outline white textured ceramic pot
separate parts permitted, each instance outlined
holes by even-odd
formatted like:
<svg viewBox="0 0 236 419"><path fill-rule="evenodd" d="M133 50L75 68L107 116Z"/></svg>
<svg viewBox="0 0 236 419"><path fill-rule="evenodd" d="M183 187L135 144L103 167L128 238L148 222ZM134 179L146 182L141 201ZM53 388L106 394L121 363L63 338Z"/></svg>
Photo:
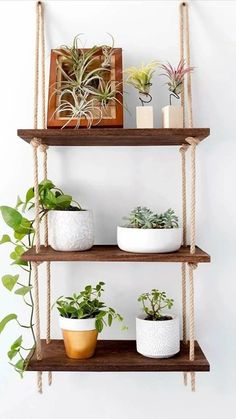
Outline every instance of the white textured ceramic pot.
<svg viewBox="0 0 236 419"><path fill-rule="evenodd" d="M173 356L180 351L180 343L179 320L177 316L173 316L173 318L169 320L155 321L145 320L145 315L141 315L136 318L136 342L137 352L147 357L154 358L168 358Z"/></svg>
<svg viewBox="0 0 236 419"><path fill-rule="evenodd" d="M183 107L181 106L176 106L170 105L172 106L166 106L162 108L162 124L163 128L183 128Z"/></svg>
<svg viewBox="0 0 236 419"><path fill-rule="evenodd" d="M137 128L153 128L154 123L153 122L153 106L137 106L136 109L136 124Z"/></svg>
<svg viewBox="0 0 236 419"><path fill-rule="evenodd" d="M118 226L117 229L117 242L120 249L128 252L141 253L165 253L177 251L180 247L182 242L182 228L160 229L143 229L122 227Z"/></svg>
<svg viewBox="0 0 236 419"><path fill-rule="evenodd" d="M60 326L62 330L65 348L68 357L76 359L84 359L92 357L94 354L96 347L98 333L95 326L95 318L83 319L75 319L65 318L60 316L59 320Z"/></svg>
<svg viewBox="0 0 236 419"><path fill-rule="evenodd" d="M83 251L88 249L92 247L94 243L94 228L92 212L89 210L83 210L79 211L49 211L49 243L54 250L61 251Z"/></svg>

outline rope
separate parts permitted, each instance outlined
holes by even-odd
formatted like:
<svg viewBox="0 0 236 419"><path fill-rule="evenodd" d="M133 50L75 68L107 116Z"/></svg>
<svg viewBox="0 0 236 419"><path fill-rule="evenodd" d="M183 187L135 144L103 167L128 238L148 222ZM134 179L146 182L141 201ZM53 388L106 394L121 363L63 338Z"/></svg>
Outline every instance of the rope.
<svg viewBox="0 0 236 419"><path fill-rule="evenodd" d="M187 139L186 137L186 142L191 145L191 198L190 219L190 253L193 254L195 253L195 247L196 247L195 243L196 239L195 235L196 235L195 221L196 217L195 218L196 208L196 145L199 144L199 140L196 138L188 137Z"/></svg>
<svg viewBox="0 0 236 419"><path fill-rule="evenodd" d="M189 264L189 279L190 309L190 317L189 328L190 340L189 355L190 361L193 361L195 357L195 343L194 339L195 333L195 317L194 312L195 314L194 303L194 281L193 272L197 267L197 265L193 264ZM191 388L194 393L195 390L195 373L191 371Z"/></svg>
<svg viewBox="0 0 236 419"><path fill-rule="evenodd" d="M34 92L34 104L33 121L34 129L38 129L39 89L39 61L40 39L41 41L42 82L42 124L44 129L46 126L45 91L45 50L44 27L44 10L42 2L38 1L36 4L36 22L35 69ZM38 147L41 146L41 141L35 137L31 142L33 149L34 180L35 202L35 239L36 253L40 252L40 217L39 194L38 169ZM36 351L37 359L42 359L41 349L40 330L39 296L38 285L38 264L34 262L33 267L34 272L35 304L35 317L36 339ZM37 372L37 379L38 391L42 394L42 372ZM45 153L44 162L44 169L45 177L47 174L47 161L46 150L44 146ZM45 228L44 240L48 241L48 236L47 227ZM49 270L49 277L50 275L50 268Z"/></svg>
<svg viewBox="0 0 236 419"><path fill-rule="evenodd" d="M46 338L46 342L48 345L51 341L50 334L51 336L51 267L50 262L46 262L46 267L47 289L47 299L46 303L47 311L47 319ZM44 178L46 181L47 177L47 154L48 146L44 144L40 146L40 150L43 154L43 168ZM44 246L47 247L48 245L48 214L46 214L44 218ZM52 371L48 372L48 384L51 385L52 383ZM45 118L45 122L46 124L46 120Z"/></svg>
<svg viewBox="0 0 236 419"><path fill-rule="evenodd" d="M190 50L189 27L189 21L188 4L184 2L179 5L179 33L180 37L179 41L180 47L180 60L184 60L184 50L186 50L186 62L187 66L190 66ZM186 140L191 146L191 206L190 229L191 236L190 249L191 254L195 253L195 218L196 202L195 193L196 175L195 158L196 144L198 144L198 140L192 138ZM186 246L187 242L187 221L186 198L186 166L185 153L189 146L185 145L180 148L182 165L182 208L183 230L183 246ZM190 361L194 354L194 295L193 272L193 268L190 268L190 351ZM186 264L182 263L182 299L183 321L183 339L184 343L187 343L186 307ZM187 75L187 93L188 127L193 128L192 96L191 75L190 71ZM184 82L183 84L181 95L181 104L183 108L183 113L184 117L183 126L186 126L185 92ZM192 391L195 391L195 373L191 371L191 385ZM187 385L187 373L184 373L184 384Z"/></svg>
<svg viewBox="0 0 236 419"><path fill-rule="evenodd" d="M180 37L179 41L180 49L180 60L183 61L184 61L184 16L183 14L184 6L182 2L179 6L179 33ZM183 127L185 127L185 89L184 82L182 86L181 99L181 105L183 109Z"/></svg>
<svg viewBox="0 0 236 419"><path fill-rule="evenodd" d="M41 344L40 333L40 322L39 301L39 296L38 275L38 264L34 262L32 263L33 269L33 279L34 299L34 303L35 321L35 325L36 333L35 331L36 347L36 354L37 360L41 360L42 358ZM41 395L42 393L42 372L37 372L37 385L38 391Z"/></svg>
<svg viewBox="0 0 236 419"><path fill-rule="evenodd" d="M180 149L181 157L181 161L182 183L182 214L183 242L183 246L186 246L187 241L186 237L187 227L187 216L186 193L186 152L188 148L188 145L183 145ZM181 267L182 279L182 321L183 339L183 343L187 345L187 311L186 304L187 306L186 291L186 264L182 263ZM187 374L188 373L184 372L184 385L187 386Z"/></svg>
<svg viewBox="0 0 236 419"><path fill-rule="evenodd" d="M188 113L188 117L189 127L193 128L193 120L192 101L192 95L191 76L191 72L187 72L187 97ZM188 3L185 3L185 16L186 24L185 28L186 38L186 62L188 67L190 67L190 48L189 29L189 20Z"/></svg>

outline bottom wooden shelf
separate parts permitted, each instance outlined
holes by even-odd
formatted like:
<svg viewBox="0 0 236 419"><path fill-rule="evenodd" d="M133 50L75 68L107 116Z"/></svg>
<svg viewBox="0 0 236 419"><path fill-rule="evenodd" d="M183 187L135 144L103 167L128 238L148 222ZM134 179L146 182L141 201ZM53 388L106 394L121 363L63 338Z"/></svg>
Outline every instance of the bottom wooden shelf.
<svg viewBox="0 0 236 419"><path fill-rule="evenodd" d="M210 371L210 365L196 340L195 343L195 361L189 361L189 345L181 343L181 348L180 353L171 358L165 359L155 359L144 357L136 352L136 342L133 340L99 340L97 346L95 357L85 360L74 360L67 357L65 352L63 340L53 340L47 345L45 340L42 340L42 352L43 360L37 361L35 353L28 364L28 371L79 371L102 372L149 371L181 371Z"/></svg>

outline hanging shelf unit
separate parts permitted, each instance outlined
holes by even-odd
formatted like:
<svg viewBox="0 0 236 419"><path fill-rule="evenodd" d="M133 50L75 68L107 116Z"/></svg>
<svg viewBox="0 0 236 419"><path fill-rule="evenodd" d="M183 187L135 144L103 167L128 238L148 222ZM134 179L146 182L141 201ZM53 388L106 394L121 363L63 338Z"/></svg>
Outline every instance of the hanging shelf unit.
<svg viewBox="0 0 236 419"><path fill-rule="evenodd" d="M66 357L62 340L51 340L48 345L44 339L41 339L42 359L38 361L36 354L29 357L28 371L111 371L115 372L130 371L168 371L193 372L210 371L210 365L196 340L194 345L195 355L194 360L189 360L189 342L186 344L181 341L181 351L175 356L168 359L153 359L144 357L136 352L135 341L127 340L102 340L98 341L96 356L87 360L73 360ZM79 130L69 129L19 129L17 133L19 137L29 143L35 138L39 138L42 144L50 146L182 146L188 137L195 138L201 141L208 137L210 133L210 128L158 129L125 129L109 128L107 129L83 129ZM179 251L173 253L159 254L140 254L121 251L116 245L96 245L92 249L82 252L58 252L49 247L41 246L39 253L33 247L21 256L23 260L33 262L57 262L61 261L68 262L72 261L83 262L168 262L197 264L210 262L210 256L197 246L192 254L189 246L181 247Z"/></svg>

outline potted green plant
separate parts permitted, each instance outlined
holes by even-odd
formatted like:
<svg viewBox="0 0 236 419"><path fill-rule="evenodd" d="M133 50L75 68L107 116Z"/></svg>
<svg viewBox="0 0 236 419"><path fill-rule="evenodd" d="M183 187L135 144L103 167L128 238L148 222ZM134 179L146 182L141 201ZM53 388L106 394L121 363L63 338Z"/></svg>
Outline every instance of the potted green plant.
<svg viewBox="0 0 236 419"><path fill-rule="evenodd" d="M93 357L96 347L98 333L102 331L104 326L111 326L114 319L118 320L119 322L123 322L123 317L119 314L111 307L107 307L105 303L100 300L104 289L105 282L100 282L94 287L87 285L80 293L67 297L61 297L55 302L60 315L60 326L62 330L66 353L69 358L82 359Z"/></svg>
<svg viewBox="0 0 236 419"><path fill-rule="evenodd" d="M145 65L141 65L140 67L131 67L125 70L125 72L127 75L126 83L132 85L138 92L141 105L136 107L136 124L137 128L153 128L153 106L147 105L152 102L152 97L150 93L150 89L152 85L152 78L156 68L160 63L156 61L153 61Z"/></svg>
<svg viewBox="0 0 236 419"><path fill-rule="evenodd" d="M22 260L22 254L34 246L35 238L35 220L32 216L32 210L35 206L35 195L34 188L32 187L26 192L24 200L18 197L16 207L0 206L0 211L4 221L10 231L2 236L0 243L11 247L10 258L12 267L18 268L18 274L7 273L2 278L2 284L8 291L13 293L21 298L29 311L29 321L22 322L19 316L14 312L6 315L0 322L0 335L10 321L16 321L22 332L13 342L8 352L10 364L22 375L27 366L29 359L29 355L35 347L35 337L33 323L33 318L34 304L32 296L32 263ZM45 180L39 184L40 204L40 221L49 212L54 211L64 214L86 214L86 211L82 211L80 205L73 201L72 197L66 194L49 180ZM25 337L28 342L29 338L24 335L30 332L32 339L32 345L24 343ZM65 229L66 225L59 224L57 233L60 234L61 228ZM89 232L87 242L93 243L91 237L93 233ZM67 225L70 227L70 215L68 215ZM80 229L79 223L75 225ZM86 222L90 227L90 221ZM82 241L84 244L84 236Z"/></svg>
<svg viewBox="0 0 236 419"><path fill-rule="evenodd" d="M182 239L182 230L179 226L177 217L172 209L169 209L165 212L160 214L154 213L148 208L139 206L132 210L128 217L124 217L125 225L117 227L117 242L120 249L125 251L137 253L164 253L177 251L180 248Z"/></svg>
<svg viewBox="0 0 236 419"><path fill-rule="evenodd" d="M180 95L182 92L184 83L184 79L185 75L190 73L193 71L193 67L186 66L184 60L180 60L179 64L178 64L177 68L172 67L171 63L163 64L160 66L164 73L160 74L168 78L167 84L169 92L170 92L169 97L169 105L162 108L162 122L163 128L183 128L183 107L178 105L172 105L172 98L180 99Z"/></svg>
<svg viewBox="0 0 236 419"><path fill-rule="evenodd" d="M171 316L162 311L173 307L173 299L167 298L166 293L157 289L153 289L149 292L139 295L138 300L142 305L143 314L139 315L136 319L136 338L137 352L147 357L156 358L168 358L173 356L180 351L180 344L179 319L176 315Z"/></svg>

